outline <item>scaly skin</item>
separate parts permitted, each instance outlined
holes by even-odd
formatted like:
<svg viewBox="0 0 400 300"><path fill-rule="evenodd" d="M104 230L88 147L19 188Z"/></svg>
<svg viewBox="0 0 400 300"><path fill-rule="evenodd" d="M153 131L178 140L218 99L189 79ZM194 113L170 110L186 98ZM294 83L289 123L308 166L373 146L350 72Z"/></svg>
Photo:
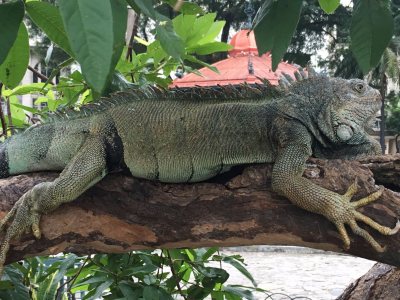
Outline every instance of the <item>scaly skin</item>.
<svg viewBox="0 0 400 300"><path fill-rule="evenodd" d="M393 229L382 226L355 210L379 198L381 190L355 202L349 202L357 187L355 182L343 196L316 185L302 177L306 160L310 157L354 159L380 153L379 146L365 131L380 106L380 94L362 81L322 77L307 78L303 71L295 75L298 81L283 77L280 90L269 93L265 87L252 89L245 86L238 92L231 88L220 88L225 96L195 89L190 92L172 92L164 94L153 92L135 94L131 92L114 95L111 105L87 118L76 118L37 126L11 138L0 146L0 177L41 170L62 170L57 180L39 184L24 194L0 223L0 230L6 230L0 249L0 268L4 263L10 240L31 229L36 237L40 238L39 220L42 214L50 212L64 203L72 201L111 171L127 166L133 176L165 182L197 182L213 177L236 165L253 163L274 162L272 181L273 188L290 199L295 204L309 211L323 215L336 225L346 248L350 247L350 240L345 228L346 223L357 234L361 236L378 251L384 250L368 233L357 225L357 221L364 222L381 233L387 235L397 233L400 224Z"/></svg>

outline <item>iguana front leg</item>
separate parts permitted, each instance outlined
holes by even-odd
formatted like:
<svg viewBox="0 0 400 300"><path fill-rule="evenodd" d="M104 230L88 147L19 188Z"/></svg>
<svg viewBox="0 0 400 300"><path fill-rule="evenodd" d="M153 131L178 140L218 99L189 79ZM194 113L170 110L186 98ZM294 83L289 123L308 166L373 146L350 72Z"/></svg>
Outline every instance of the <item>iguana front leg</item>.
<svg viewBox="0 0 400 300"><path fill-rule="evenodd" d="M288 198L296 205L306 210L323 215L328 219L335 224L344 243L344 247L348 249L350 245L350 240L346 230L345 225L349 226L355 234L362 236L377 251L382 252L384 250L368 232L358 226L357 221L361 221L367 224L382 234L387 235L395 234L400 228L399 222L394 229L380 225L368 217L360 213L356 209L378 199L382 193L382 189L364 198L354 202L349 202L357 189L357 184L353 183L345 194L341 195L321 187L302 177L305 167L305 163L311 154L311 139L307 131L291 128L292 131L291 136L296 137L292 141L286 142L284 141L274 165L272 177L272 185L275 190Z"/></svg>
<svg viewBox="0 0 400 300"><path fill-rule="evenodd" d="M23 195L16 203L12 209L0 223L0 230L5 230L5 234L0 249L0 274L2 274L3 267L10 244L11 239L17 238L23 233L32 229L36 238L40 238L41 235L39 227L40 216L57 208L62 204L75 200L78 196L105 176L106 172L106 159L104 146L100 139L96 137L89 136L74 158L70 161L64 170L54 182L45 182L37 185ZM5 224L10 223L8 227Z"/></svg>

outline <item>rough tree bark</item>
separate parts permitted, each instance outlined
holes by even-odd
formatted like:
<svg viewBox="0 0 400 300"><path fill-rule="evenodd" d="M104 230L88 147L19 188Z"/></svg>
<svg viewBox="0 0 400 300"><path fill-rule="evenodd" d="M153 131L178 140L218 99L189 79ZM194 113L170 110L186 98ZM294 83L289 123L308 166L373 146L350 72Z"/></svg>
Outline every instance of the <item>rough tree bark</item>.
<svg viewBox="0 0 400 300"><path fill-rule="evenodd" d="M341 240L333 225L321 216L309 213L292 205L288 200L272 192L270 185L272 165L258 165L238 168L211 181L193 184L164 184L137 179L122 173L110 175L75 201L64 205L41 219L42 238L36 241L31 234L24 235L21 240L13 243L8 256L8 263L27 256L53 254L61 252L89 253L102 252L108 253L125 252L136 249L269 244L294 245L341 252ZM330 161L311 159L304 175L315 183L343 194L349 185L358 177L359 193L353 198L357 199L377 190L376 184L383 184L387 186L381 199L360 210L386 226L393 226L400 215L400 194L394 190L400 191L400 155L375 157L357 162L334 160ZM34 173L0 180L0 218L6 213L23 193L39 182L53 180L57 173ZM399 266L400 234L389 237L382 236L368 229L380 243L387 246L387 251L381 254L376 252L361 238L351 235L353 240L349 254Z"/></svg>
<svg viewBox="0 0 400 300"><path fill-rule="evenodd" d="M400 288L400 268L395 267L380 263L377 263L364 275L347 287L343 294L339 296L338 300L399 300L400 296L399 292Z"/></svg>

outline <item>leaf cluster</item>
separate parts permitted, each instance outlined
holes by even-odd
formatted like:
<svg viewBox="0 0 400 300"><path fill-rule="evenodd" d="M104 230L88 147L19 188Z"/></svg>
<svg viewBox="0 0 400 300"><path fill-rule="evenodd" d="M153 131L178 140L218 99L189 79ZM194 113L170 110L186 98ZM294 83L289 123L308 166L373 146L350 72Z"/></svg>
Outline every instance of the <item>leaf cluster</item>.
<svg viewBox="0 0 400 300"><path fill-rule="evenodd" d="M391 40L394 28L394 20L391 13L389 0L375 0L371 1L357 0L353 0L353 5L350 28L351 50L361 70L365 74L377 65L385 49ZM292 37L300 20L301 12L304 6L309 7L309 1L295 0L265 0L262 5L255 18L253 26L258 48L260 54L271 51L272 57L272 68L275 70L288 48ZM334 13L341 5L339 0L318 0L320 7L328 14ZM336 30L339 34L342 30L339 26Z"/></svg>
<svg viewBox="0 0 400 300"><path fill-rule="evenodd" d="M0 27L0 36L7 30L12 33L4 36L3 43L10 46L8 52L0 52L0 59L4 57L4 62L0 64L0 78L1 86L0 93L10 109L0 113L3 128L3 134L7 135L11 131L24 125L27 115L30 121L46 118L46 112L65 107L72 107L78 110L80 106L98 99L99 95L107 95L112 92L154 83L166 87L172 82L171 76L177 69L189 72L198 72L193 66L205 66L217 71L214 67L200 60L197 56L231 49L228 44L215 41L225 23L221 21L215 21L216 14L206 14L197 4L186 2L180 7L181 12L174 19L170 19L154 8L152 1L136 0L126 1L122 0L72 1L58 1L58 7L53 3L33 0L25 2L19 1L0 5L0 15L4 14L1 22L8 23L8 27ZM29 42L23 17L24 12L52 43L47 51L45 62L46 66L51 65L51 56L55 46L63 51L67 59L55 66L43 83L36 83L19 86L19 82L27 71L29 58ZM145 52L128 54L131 46L124 46L128 5L136 10L138 14L152 18L155 23L155 41L147 41L135 36L134 41L143 46ZM20 96L33 93L35 107L31 108L17 103L15 96ZM167 0L165 4L174 7L177 1ZM69 68L76 69L71 73L65 72ZM14 120L5 117L6 113L10 114Z"/></svg>
<svg viewBox="0 0 400 300"><path fill-rule="evenodd" d="M219 253L218 248L202 248L196 249L165 250L159 251L140 251L124 254L105 255L101 254L82 257L72 254L63 256L31 258L19 263L15 263L6 267L4 277L0 284L0 299L36 299L40 300L67 299L80 295L82 300L107 299L139 299L150 300L161 299L169 300L179 296L184 299L194 299L199 300L210 296L217 300L230 300L253 299L255 292L266 293L261 289L257 288L254 279L247 270L242 258L238 255L226 255ZM231 265L251 282L252 287L237 286L226 283L230 275L222 267L227 264Z"/></svg>

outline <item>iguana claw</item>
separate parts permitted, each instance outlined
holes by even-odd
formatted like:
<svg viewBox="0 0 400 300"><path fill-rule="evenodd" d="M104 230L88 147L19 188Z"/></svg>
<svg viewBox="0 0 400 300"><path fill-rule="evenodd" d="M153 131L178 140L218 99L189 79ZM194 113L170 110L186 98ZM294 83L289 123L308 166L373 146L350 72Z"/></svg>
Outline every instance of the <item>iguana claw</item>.
<svg viewBox="0 0 400 300"><path fill-rule="evenodd" d="M3 267L6 257L6 255L9 249L11 240L18 237L24 233L28 233L31 229L35 238L40 239L41 235L39 227L40 214L32 209L33 207L32 190L26 193L16 202L14 206L0 222L0 232L5 231L5 234L2 240L0 248L0 277L3 272ZM6 227L7 224L9 224L7 228Z"/></svg>
<svg viewBox="0 0 400 300"><path fill-rule="evenodd" d="M383 247L365 230L358 226L357 221L361 221L368 225L379 232L384 235L392 235L397 233L400 229L400 221L397 222L394 228L392 228L381 225L370 218L355 210L376 200L384 193L382 188L366 197L354 202L350 202L351 198L357 191L357 181L355 181L348 189L346 193L341 196L343 207L346 212L342 212L334 216L331 221L335 224L344 243L344 248L347 250L350 246L350 239L345 228L345 224L349 225L354 233L364 238L377 252L385 252L385 247Z"/></svg>

